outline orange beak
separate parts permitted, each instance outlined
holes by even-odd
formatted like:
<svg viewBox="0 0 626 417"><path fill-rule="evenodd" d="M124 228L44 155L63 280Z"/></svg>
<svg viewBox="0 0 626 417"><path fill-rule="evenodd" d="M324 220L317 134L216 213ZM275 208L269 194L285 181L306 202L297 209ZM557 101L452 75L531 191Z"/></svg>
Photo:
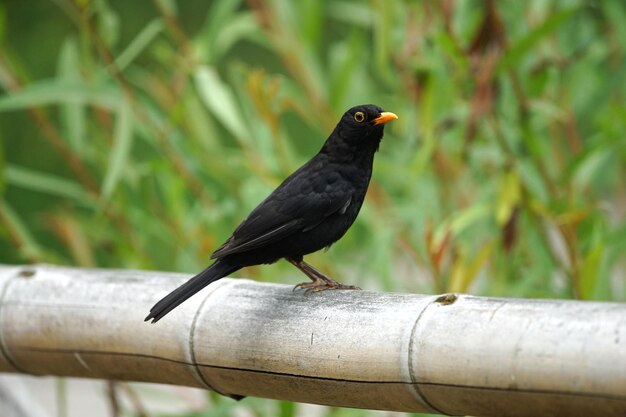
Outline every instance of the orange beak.
<svg viewBox="0 0 626 417"><path fill-rule="evenodd" d="M376 117L378 118L372 120L372 121L375 125L384 124L390 121L392 121L398 119L397 115L391 112L382 112L379 117Z"/></svg>

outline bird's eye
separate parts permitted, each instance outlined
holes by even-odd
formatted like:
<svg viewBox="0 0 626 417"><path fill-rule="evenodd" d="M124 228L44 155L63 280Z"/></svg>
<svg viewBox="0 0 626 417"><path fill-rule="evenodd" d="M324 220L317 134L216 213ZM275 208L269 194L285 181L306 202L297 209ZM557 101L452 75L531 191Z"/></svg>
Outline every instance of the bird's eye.
<svg viewBox="0 0 626 417"><path fill-rule="evenodd" d="M356 112L354 115L355 122L356 121L360 123L364 121L365 120L365 116L363 112Z"/></svg>

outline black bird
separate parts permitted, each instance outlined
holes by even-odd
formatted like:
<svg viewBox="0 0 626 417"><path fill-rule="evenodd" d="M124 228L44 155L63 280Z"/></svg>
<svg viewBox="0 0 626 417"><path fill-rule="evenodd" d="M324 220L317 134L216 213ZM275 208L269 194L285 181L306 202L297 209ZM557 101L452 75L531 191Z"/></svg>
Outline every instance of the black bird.
<svg viewBox="0 0 626 417"><path fill-rule="evenodd" d="M292 174L262 202L258 205L236 229L230 238L212 254L211 259L216 259L214 263L173 291L153 306L145 320L155 323L180 304L209 284L246 266L274 263L283 257L309 277L311 281L295 286L310 291L320 291L328 289L357 289L358 287L344 285L325 275L304 261L303 256L331 245L343 236L355 220L361 207L371 178L374 155L382 139L385 123L397 119L396 115L375 105L360 105L352 108L345 113L317 155Z"/></svg>

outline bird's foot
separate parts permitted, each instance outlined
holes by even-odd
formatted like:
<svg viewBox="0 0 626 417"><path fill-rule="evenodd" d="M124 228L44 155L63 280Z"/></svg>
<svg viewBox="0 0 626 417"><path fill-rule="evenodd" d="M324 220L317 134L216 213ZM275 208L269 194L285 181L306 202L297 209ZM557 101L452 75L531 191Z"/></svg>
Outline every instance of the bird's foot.
<svg viewBox="0 0 626 417"><path fill-rule="evenodd" d="M310 282L304 282L299 284L295 286L293 290L303 289L305 293L315 292L319 292L327 290L335 289L348 290L361 290L361 288L357 286L349 285L342 284L336 281L329 277L321 278L317 277Z"/></svg>
<svg viewBox="0 0 626 417"><path fill-rule="evenodd" d="M324 274L302 260L296 260L288 258L286 259L311 279L311 282L306 282L296 285L293 290L294 291L298 289L304 289L305 293L314 292L318 292L333 289L360 290L362 288L355 286L342 284Z"/></svg>

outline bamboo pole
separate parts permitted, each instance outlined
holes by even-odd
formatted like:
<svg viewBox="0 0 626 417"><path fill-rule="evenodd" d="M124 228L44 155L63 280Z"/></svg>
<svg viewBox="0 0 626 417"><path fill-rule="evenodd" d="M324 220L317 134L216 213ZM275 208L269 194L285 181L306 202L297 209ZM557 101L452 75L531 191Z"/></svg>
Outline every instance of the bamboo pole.
<svg viewBox="0 0 626 417"><path fill-rule="evenodd" d="M553 300L504 299L455 295L445 297L353 291L330 291L312 294L293 292L291 286L230 279L215 282L155 325L142 321L151 305L188 277L180 274L118 270L68 268L41 266L0 266L0 372L6 372L156 382L207 388L233 397L252 396L347 407L476 416L626 416L626 304Z"/></svg>

